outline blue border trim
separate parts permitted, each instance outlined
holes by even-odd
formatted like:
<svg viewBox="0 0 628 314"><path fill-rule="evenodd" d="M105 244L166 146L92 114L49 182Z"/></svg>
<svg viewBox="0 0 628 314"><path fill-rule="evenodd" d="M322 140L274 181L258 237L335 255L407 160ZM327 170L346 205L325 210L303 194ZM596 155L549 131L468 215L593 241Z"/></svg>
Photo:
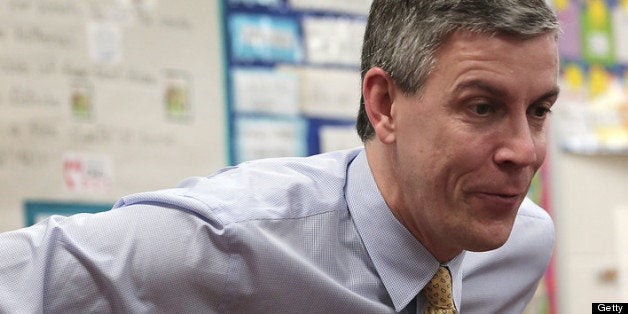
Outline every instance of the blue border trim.
<svg viewBox="0 0 628 314"><path fill-rule="evenodd" d="M94 213L106 211L112 208L113 204L103 203L74 202L37 200L26 200L24 203L24 213L26 226L30 226L38 222L37 220L38 216L46 216L57 215L68 216L80 213Z"/></svg>

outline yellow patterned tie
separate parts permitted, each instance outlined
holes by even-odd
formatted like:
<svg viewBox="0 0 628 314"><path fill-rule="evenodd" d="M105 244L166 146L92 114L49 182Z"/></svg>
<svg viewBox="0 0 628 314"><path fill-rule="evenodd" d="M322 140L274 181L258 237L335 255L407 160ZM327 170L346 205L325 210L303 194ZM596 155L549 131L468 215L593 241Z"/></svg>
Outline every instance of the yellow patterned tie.
<svg viewBox="0 0 628 314"><path fill-rule="evenodd" d="M448 268L444 266L440 266L434 276L430 281L423 289L423 293L428 303L425 309L425 313L430 314L450 314L457 313L453 300L452 289L452 279Z"/></svg>

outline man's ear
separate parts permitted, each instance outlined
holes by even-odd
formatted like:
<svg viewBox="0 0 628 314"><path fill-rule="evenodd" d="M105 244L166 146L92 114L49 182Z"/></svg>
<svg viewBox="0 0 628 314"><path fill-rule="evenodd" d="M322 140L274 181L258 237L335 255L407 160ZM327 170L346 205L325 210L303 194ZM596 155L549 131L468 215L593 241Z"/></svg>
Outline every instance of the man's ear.
<svg viewBox="0 0 628 314"><path fill-rule="evenodd" d="M362 84L362 90L366 112L371 123L379 140L386 144L392 144L395 140L393 114L393 104L395 92L395 86L391 76L384 70L378 67L373 67L366 72Z"/></svg>

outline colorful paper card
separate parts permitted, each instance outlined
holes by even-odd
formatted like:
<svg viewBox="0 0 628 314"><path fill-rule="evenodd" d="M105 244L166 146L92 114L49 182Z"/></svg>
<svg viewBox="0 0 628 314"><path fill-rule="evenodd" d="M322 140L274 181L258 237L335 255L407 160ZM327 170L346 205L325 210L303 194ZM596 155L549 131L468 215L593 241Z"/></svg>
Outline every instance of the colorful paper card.
<svg viewBox="0 0 628 314"><path fill-rule="evenodd" d="M83 153L66 153L63 157L63 177L66 190L75 193L104 193L110 191L114 182L112 157L106 155Z"/></svg>
<svg viewBox="0 0 628 314"><path fill-rule="evenodd" d="M232 52L235 61L252 61L297 63L303 59L299 31L299 25L296 19L288 17L259 14L251 14L241 13L230 16L229 25L230 23Z"/></svg>
<svg viewBox="0 0 628 314"><path fill-rule="evenodd" d="M612 64L615 60L615 51L610 9L607 3L602 0L590 0L586 4L582 13L582 35L583 53L584 59L588 62L597 63Z"/></svg>
<svg viewBox="0 0 628 314"><path fill-rule="evenodd" d="M562 32L559 36L558 46L561 57L566 58L577 59L581 57L581 47L580 34L581 36L580 13L579 6L573 2L565 0L560 6L557 3L557 14L561 23Z"/></svg>

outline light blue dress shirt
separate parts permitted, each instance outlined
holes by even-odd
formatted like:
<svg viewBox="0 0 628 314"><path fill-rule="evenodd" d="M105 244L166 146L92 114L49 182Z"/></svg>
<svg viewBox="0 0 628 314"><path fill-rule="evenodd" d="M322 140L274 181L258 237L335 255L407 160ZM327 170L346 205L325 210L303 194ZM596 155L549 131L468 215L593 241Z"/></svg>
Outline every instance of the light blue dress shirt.
<svg viewBox="0 0 628 314"><path fill-rule="evenodd" d="M122 198L111 211L95 214L79 214L68 218L56 216L29 228L0 234L0 313L166 312L189 313L412 313L424 306L424 300L416 296L440 265L427 251L393 216L376 187L362 148L308 157L259 160L223 169L205 178L190 178L174 189L132 195ZM501 249L481 253L465 252L448 263L453 279L454 301L462 313L520 313L533 294L550 258L553 244L553 225L548 214L526 199L519 211L511 237Z"/></svg>

